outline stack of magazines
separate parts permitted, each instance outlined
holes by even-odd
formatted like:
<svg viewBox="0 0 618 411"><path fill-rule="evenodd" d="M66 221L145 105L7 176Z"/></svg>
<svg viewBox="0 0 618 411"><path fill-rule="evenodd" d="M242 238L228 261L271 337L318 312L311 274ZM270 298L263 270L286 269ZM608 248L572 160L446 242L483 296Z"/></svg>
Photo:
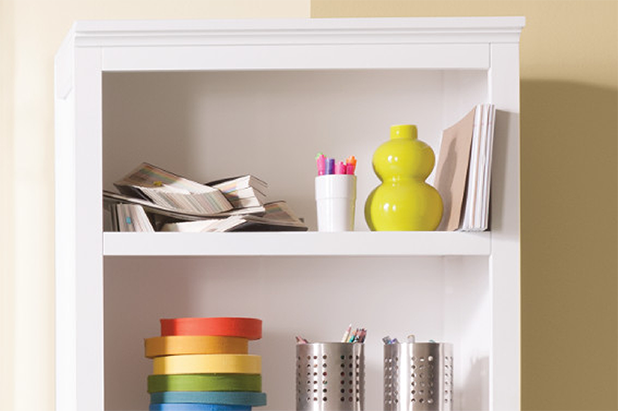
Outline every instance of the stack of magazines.
<svg viewBox="0 0 618 411"><path fill-rule="evenodd" d="M185 178L148 163L143 163L114 184L119 192L103 191L106 231L141 232L164 231L194 232L255 231L306 231L307 227L302 220L297 217L285 201L266 202L266 193L267 185L263 180L251 175L230 178L206 184L202 184Z"/></svg>

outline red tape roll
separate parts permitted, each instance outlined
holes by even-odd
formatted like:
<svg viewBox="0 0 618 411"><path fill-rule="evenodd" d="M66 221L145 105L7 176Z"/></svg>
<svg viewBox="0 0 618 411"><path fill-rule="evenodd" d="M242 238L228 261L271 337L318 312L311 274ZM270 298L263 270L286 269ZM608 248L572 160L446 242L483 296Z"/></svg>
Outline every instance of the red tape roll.
<svg viewBox="0 0 618 411"><path fill-rule="evenodd" d="M215 317L213 318L187 318L161 319L161 336L183 335L220 336L242 337L251 340L256 340L262 338L262 322L260 319L231 317Z"/></svg>

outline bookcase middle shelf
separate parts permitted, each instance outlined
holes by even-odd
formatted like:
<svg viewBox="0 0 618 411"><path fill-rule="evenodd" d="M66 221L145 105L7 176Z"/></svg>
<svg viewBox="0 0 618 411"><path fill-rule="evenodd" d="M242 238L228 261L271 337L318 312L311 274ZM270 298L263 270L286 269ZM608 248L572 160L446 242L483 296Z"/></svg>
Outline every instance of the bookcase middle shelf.
<svg viewBox="0 0 618 411"><path fill-rule="evenodd" d="M103 256L313 256L317 255L328 256L489 256L491 249L491 232L472 233L454 232L349 232L331 233L309 232L256 232L234 233L129 233L107 232L103 234Z"/></svg>

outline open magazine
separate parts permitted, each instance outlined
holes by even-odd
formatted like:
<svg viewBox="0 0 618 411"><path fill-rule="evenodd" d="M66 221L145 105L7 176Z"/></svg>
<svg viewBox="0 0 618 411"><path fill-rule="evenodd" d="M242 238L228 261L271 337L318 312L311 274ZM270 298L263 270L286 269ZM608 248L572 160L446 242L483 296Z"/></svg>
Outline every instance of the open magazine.
<svg viewBox="0 0 618 411"><path fill-rule="evenodd" d="M148 200L158 206L168 210L198 215L210 215L231 210L233 206L219 189L187 179L148 163L144 162L120 180L113 183L122 194L132 197Z"/></svg>
<svg viewBox="0 0 618 411"><path fill-rule="evenodd" d="M143 163L138 167L114 184L121 193L103 190L104 213L104 225L106 231L140 232L153 231L198 232L251 231L305 231L309 228L293 212L285 201L264 202L267 184L256 177L250 175L230 178L214 182L221 185L216 187L209 184L200 184L147 163ZM237 193L255 187L261 187L259 201L243 204L235 204L237 198L247 200Z"/></svg>
<svg viewBox="0 0 618 411"><path fill-rule="evenodd" d="M276 201L264 205L266 210L263 216L253 215L234 215L224 218L205 219L203 220L167 223L162 227L161 231L180 232L217 232L240 231L307 231L308 227L294 214L285 201Z"/></svg>
<svg viewBox="0 0 618 411"><path fill-rule="evenodd" d="M225 217L233 215L252 214L262 215L266 210L264 206L258 206L235 209L231 209L227 211L216 213L204 213L188 211L181 211L171 207L158 205L148 200L105 190L103 192L103 199L105 204L133 204L142 206L146 212L181 220L197 220L206 218Z"/></svg>
<svg viewBox="0 0 618 411"><path fill-rule="evenodd" d="M259 207L252 207L252 213L247 209L236 209L210 217L199 216L167 210L146 201L110 192L104 192L105 231L140 232L162 231L181 232L214 232L237 231L307 231L308 227L294 213L285 201L279 201L271 202Z"/></svg>

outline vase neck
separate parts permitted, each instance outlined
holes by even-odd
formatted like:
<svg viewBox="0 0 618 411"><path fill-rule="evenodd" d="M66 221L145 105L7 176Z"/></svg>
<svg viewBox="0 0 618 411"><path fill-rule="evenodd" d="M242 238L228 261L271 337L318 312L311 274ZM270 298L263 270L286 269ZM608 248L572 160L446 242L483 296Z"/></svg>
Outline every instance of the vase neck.
<svg viewBox="0 0 618 411"><path fill-rule="evenodd" d="M384 183L395 185L402 183L415 182L425 182L425 178L419 177L420 176L400 175L395 175L397 176L393 176L383 179L385 180L380 180Z"/></svg>
<svg viewBox="0 0 618 411"><path fill-rule="evenodd" d="M417 127L414 125L395 125L390 127L390 139L410 139L414 140L418 138L417 135Z"/></svg>

